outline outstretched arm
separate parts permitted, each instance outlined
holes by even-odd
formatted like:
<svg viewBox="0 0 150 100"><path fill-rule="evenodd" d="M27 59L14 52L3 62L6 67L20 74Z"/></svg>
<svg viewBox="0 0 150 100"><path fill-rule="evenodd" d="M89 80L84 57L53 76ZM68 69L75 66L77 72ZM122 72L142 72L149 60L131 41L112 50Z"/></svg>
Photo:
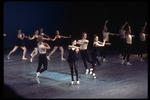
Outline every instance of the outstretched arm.
<svg viewBox="0 0 150 100"><path fill-rule="evenodd" d="M119 36L119 34L112 33L108 33L111 35L115 35Z"/></svg>
<svg viewBox="0 0 150 100"><path fill-rule="evenodd" d="M123 29L124 29L125 25L129 22L125 22L125 24L120 28Z"/></svg>
<svg viewBox="0 0 150 100"><path fill-rule="evenodd" d="M97 43L96 46L100 47L105 45L105 41L106 41L104 38L104 42L101 44Z"/></svg>
<svg viewBox="0 0 150 100"><path fill-rule="evenodd" d="M69 37L65 36L62 36L61 34L61 38L67 38L71 38L71 34Z"/></svg>
<svg viewBox="0 0 150 100"><path fill-rule="evenodd" d="M102 33L106 31L106 25L108 22L108 20L106 20L104 26Z"/></svg>

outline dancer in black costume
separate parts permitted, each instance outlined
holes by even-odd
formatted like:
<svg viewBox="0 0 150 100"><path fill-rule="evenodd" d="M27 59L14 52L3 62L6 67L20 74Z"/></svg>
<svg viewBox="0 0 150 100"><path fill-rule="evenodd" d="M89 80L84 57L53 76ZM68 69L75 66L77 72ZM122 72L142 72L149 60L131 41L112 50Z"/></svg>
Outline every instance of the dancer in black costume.
<svg viewBox="0 0 150 100"><path fill-rule="evenodd" d="M106 45L105 44L105 40L106 42L105 38L104 41L101 45L99 42L98 36L96 35L94 35L93 47L92 58L93 63L96 65L96 61L98 65L96 67L100 66L101 64L100 65L99 54L99 47ZM93 74L93 77L95 80L96 76L95 71L95 67L93 66L90 70L90 74L94 73Z"/></svg>
<svg viewBox="0 0 150 100"><path fill-rule="evenodd" d="M74 65L74 69L75 71L77 84L79 84L78 75L77 62L78 61L77 54L79 51L79 47L75 46L76 44L76 40L73 40L72 43L73 44L68 46L69 53L69 57L68 55L67 61L69 65L71 73L71 77L72 79L71 84L75 83L74 82L73 73L74 73L73 68Z"/></svg>
<svg viewBox="0 0 150 100"><path fill-rule="evenodd" d="M17 36L18 40L14 48L13 47L13 51L12 49L7 56L7 59L11 59L10 58L9 56L19 48L17 47L21 47L22 50L23 48L23 53L22 60L27 60L27 58L25 58L25 57L27 50L23 42L25 36L25 38L30 38L24 35L26 34L21 33L21 29L18 30L18 35Z"/></svg>

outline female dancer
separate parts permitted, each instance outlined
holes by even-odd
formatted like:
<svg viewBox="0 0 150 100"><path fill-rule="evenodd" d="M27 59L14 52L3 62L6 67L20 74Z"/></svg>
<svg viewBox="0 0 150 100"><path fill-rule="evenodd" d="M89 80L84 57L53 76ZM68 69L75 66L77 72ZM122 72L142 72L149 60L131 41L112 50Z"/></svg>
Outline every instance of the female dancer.
<svg viewBox="0 0 150 100"><path fill-rule="evenodd" d="M128 27L126 35L126 40L125 49L125 53L123 57L123 59L121 63L122 64L124 64L126 56L127 56L127 65L132 65L129 61L131 49L132 41L132 37L136 37L133 35L131 35L131 28L129 24Z"/></svg>
<svg viewBox="0 0 150 100"><path fill-rule="evenodd" d="M40 83L39 79L39 75L46 70L47 70L47 60L46 55L47 49L50 49L50 46L46 43L43 42L43 38L39 36L38 41L39 41L37 45L38 45L39 55L40 53L39 57L39 61L38 66L36 73L36 82L39 83ZM41 68L43 64L43 68L41 70Z"/></svg>
<svg viewBox="0 0 150 100"><path fill-rule="evenodd" d="M125 24L126 26L128 22L126 22L121 28L119 31L120 39L120 57L123 58L124 48L126 39L125 41L125 35L126 31L124 30L125 26Z"/></svg>
<svg viewBox="0 0 150 100"><path fill-rule="evenodd" d="M91 63L93 68L93 66L95 66L93 62L89 59L89 55L87 49L87 45L88 47L89 40L85 39L87 38L87 33L83 32L85 33L82 33L82 39L80 40L78 40L77 44L81 45L80 46L80 51L82 60L83 60L86 71L85 75L86 74L88 74L89 70L87 67L86 59L89 63Z"/></svg>
<svg viewBox="0 0 150 100"><path fill-rule="evenodd" d="M98 37L97 35L94 35L93 49L92 56L92 60L95 65L97 61L97 63L98 65L96 66L100 66L100 60L98 59L99 57L98 58L99 54L99 48L97 48L105 45L105 41L106 41L104 38L104 42L101 44L99 44ZM94 73L93 74L93 78L95 79L96 78L95 69L94 71L95 67L93 66L90 70L90 74Z"/></svg>
<svg viewBox="0 0 150 100"><path fill-rule="evenodd" d="M33 44L34 49L32 53L30 55L31 57L30 60L31 63L33 59L38 53L37 42L38 36L39 38L38 31L39 30L35 30L35 33L31 39L29 36L29 40L33 40L34 42L34 46ZM34 54L33 55L33 53L34 53Z"/></svg>
<svg viewBox="0 0 150 100"><path fill-rule="evenodd" d="M74 73L73 69L73 65L74 65L74 69L75 71L77 84L79 84L78 77L77 63L78 58L77 57L76 55L79 51L79 47L75 46L76 44L76 40L73 40L72 43L73 44L68 46L69 54L67 61L69 65L71 73L71 77L72 79L71 84L75 83L74 82L73 73Z"/></svg>
<svg viewBox="0 0 150 100"><path fill-rule="evenodd" d="M59 32L60 34L59 30L56 30L56 35L54 39L50 39L53 41L55 41L55 45L53 50L51 52L47 57L48 60L50 60L50 56L58 49L58 46L61 51L61 60L66 60L63 58L64 52L64 50L62 45L61 38L71 38L71 34L69 37L60 35Z"/></svg>
<svg viewBox="0 0 150 100"><path fill-rule="evenodd" d="M144 61L142 57L144 47L146 39L146 35L147 36L149 35L144 33L145 31L145 27L146 29L147 22L145 22L144 28L143 26L139 34L140 39L139 43L140 41L139 46L140 44L139 48L138 59L141 54L140 62L141 60L141 62Z"/></svg>
<svg viewBox="0 0 150 100"><path fill-rule="evenodd" d="M23 50L23 54L22 58L23 60L27 60L27 58L25 58L26 52L27 50L24 44L23 43L24 37L27 38L29 37L25 36L26 35L21 33L21 29L18 30L18 35L17 36L18 40L17 43L13 49L14 50L11 50L7 56L8 59L10 59L9 56L19 48L17 47L21 47Z"/></svg>
<svg viewBox="0 0 150 100"><path fill-rule="evenodd" d="M109 41L109 35L118 35L120 34L116 34L108 32L108 27L107 29L106 25L108 22L108 21L107 19L104 25L104 28L102 32L103 38L104 39L106 40L105 46L104 46L100 56L100 60L103 54L103 62L107 62L109 61L105 59L107 51L108 51L109 47L111 44Z"/></svg>

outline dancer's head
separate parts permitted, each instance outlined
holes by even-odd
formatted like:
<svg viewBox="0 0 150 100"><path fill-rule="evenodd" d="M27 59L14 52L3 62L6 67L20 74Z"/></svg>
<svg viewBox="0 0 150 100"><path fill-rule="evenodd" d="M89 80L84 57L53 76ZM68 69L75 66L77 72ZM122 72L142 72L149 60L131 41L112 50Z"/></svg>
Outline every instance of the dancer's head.
<svg viewBox="0 0 150 100"><path fill-rule="evenodd" d="M87 38L87 34L88 33L84 32L82 34L82 39L86 39Z"/></svg>
<svg viewBox="0 0 150 100"><path fill-rule="evenodd" d="M59 35L60 32L58 31L60 30L56 30L56 35Z"/></svg>
<svg viewBox="0 0 150 100"><path fill-rule="evenodd" d="M18 32L18 34L21 34L21 29L19 29Z"/></svg>
<svg viewBox="0 0 150 100"><path fill-rule="evenodd" d="M35 33L37 36L39 32L36 28Z"/></svg>
<svg viewBox="0 0 150 100"><path fill-rule="evenodd" d="M40 28L40 33L43 33L43 28Z"/></svg>
<svg viewBox="0 0 150 100"><path fill-rule="evenodd" d="M70 42L72 42L72 45L76 45L76 40L74 39Z"/></svg>
<svg viewBox="0 0 150 100"><path fill-rule="evenodd" d="M95 33L94 38L94 42L97 42L99 39L97 35Z"/></svg>

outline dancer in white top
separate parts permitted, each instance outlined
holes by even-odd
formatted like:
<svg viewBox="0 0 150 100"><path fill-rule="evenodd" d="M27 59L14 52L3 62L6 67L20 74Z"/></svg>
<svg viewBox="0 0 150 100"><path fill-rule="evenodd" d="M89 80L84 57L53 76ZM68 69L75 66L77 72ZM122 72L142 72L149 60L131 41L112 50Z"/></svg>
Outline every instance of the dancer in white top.
<svg viewBox="0 0 150 100"><path fill-rule="evenodd" d="M42 42L44 41L42 37L40 36L38 39L38 44L37 44L40 56L39 54L39 60L38 67L36 73L36 82L39 83L40 83L39 79L39 75L46 70L47 70L47 64L48 66L46 55L47 49L50 49L50 46L46 43ZM41 70L41 68L43 64L43 68Z"/></svg>
<svg viewBox="0 0 150 100"><path fill-rule="evenodd" d="M85 75L86 74L88 74L89 70L87 67L87 65L86 60L93 65L92 66L92 67L95 66L93 62L90 60L89 55L87 49L87 45L88 47L89 40L85 39L87 38L87 33L83 32L82 35L82 39L77 41L77 45L78 43L80 46L80 52L82 60L83 60L86 71Z"/></svg>
<svg viewBox="0 0 150 100"><path fill-rule="evenodd" d="M131 49L132 41L132 37L136 37L133 35L131 35L131 28L129 24L128 27L126 35L126 42L125 46L124 50L125 48L125 53L123 57L123 59L121 63L122 64L124 64L126 56L127 56L127 65L132 65L129 61Z"/></svg>
<svg viewBox="0 0 150 100"><path fill-rule="evenodd" d="M140 39L139 40L139 48L138 59L140 55L141 55L140 61L142 61L140 62L144 61L142 57L143 56L145 41L146 43L146 36L148 36L148 34L145 34L145 30L147 23L146 21L144 27L143 26L139 34Z"/></svg>
<svg viewBox="0 0 150 100"><path fill-rule="evenodd" d="M106 25L108 22L108 21L107 19L104 25L104 28L102 32L103 37L103 41L105 38L106 43L105 41L105 46L104 46L102 51L100 55L100 59L101 59L103 55L103 62L107 62L109 61L105 59L106 55L107 52L111 44L109 41L109 35L115 35L119 36L119 34L116 34L108 32L108 27L107 29Z"/></svg>

